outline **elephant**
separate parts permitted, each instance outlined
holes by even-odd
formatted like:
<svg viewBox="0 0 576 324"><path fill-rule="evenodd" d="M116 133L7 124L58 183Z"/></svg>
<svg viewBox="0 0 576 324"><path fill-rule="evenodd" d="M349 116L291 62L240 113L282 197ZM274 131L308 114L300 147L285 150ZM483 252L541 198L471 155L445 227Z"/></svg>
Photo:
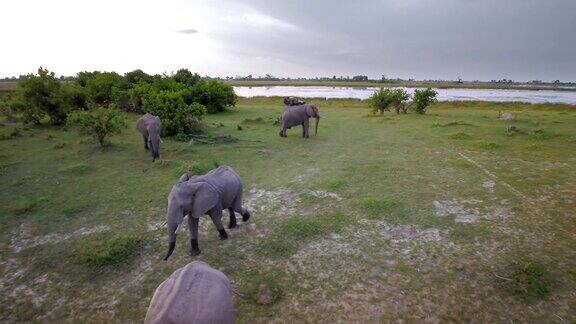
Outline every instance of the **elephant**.
<svg viewBox="0 0 576 324"><path fill-rule="evenodd" d="M229 229L237 227L235 212L241 213L243 222L248 222L250 215L249 211L242 207L242 196L243 184L238 174L230 166L220 166L204 175L198 176L189 176L186 172L181 176L178 183L174 185L168 197L167 214L167 228L169 241L168 250L163 260L168 259L175 249L177 232L178 227L182 224L184 216L188 215L191 247L190 253L192 257L201 254L198 244L198 226L200 216L206 214L210 216L219 234L220 240L226 240L228 236L221 222L223 209L228 209L230 214Z"/></svg>
<svg viewBox="0 0 576 324"><path fill-rule="evenodd" d="M161 135L162 125L160 118L156 116L147 113L141 117L137 120L136 129L142 134L144 141L144 146L146 150L150 150L148 144L150 144L152 156L154 161L159 158L160 152L160 144L162 141L160 135Z"/></svg>
<svg viewBox="0 0 576 324"><path fill-rule="evenodd" d="M176 323L235 323L236 313L232 299L232 289L229 279L221 272L212 268L203 261L194 261L177 270L158 286L153 296L147 311L145 319L145 324Z"/></svg>
<svg viewBox="0 0 576 324"><path fill-rule="evenodd" d="M306 104L306 102L298 98L292 97L285 97L284 96L283 101L286 106L291 106L302 105Z"/></svg>
<svg viewBox="0 0 576 324"><path fill-rule="evenodd" d="M309 138L309 118L316 118L315 135L317 135L318 126L320 118L319 111L315 105L306 104L308 105L290 106L286 107L281 114L280 119L280 127L281 125L280 134L281 137L287 137L286 130L294 126L298 125L302 125L303 129L303 137Z"/></svg>

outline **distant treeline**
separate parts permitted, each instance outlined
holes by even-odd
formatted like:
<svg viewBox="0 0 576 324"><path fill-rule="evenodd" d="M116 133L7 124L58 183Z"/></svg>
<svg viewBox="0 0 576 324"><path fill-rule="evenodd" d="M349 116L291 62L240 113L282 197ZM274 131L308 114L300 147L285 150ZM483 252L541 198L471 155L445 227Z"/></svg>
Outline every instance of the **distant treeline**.
<svg viewBox="0 0 576 324"><path fill-rule="evenodd" d="M519 84L542 85L554 85L575 86L576 82L563 82L559 80L547 81L539 80L521 81L517 81L505 78L501 79L493 79L489 81L472 80L468 81L458 78L454 80L446 79L429 79L417 80L413 78L404 79L402 78L391 78L383 75L379 78L370 78L365 75L344 76L342 75L338 76L308 77L279 77L268 74L262 76L255 76L251 75L243 76L236 76L216 77L204 76L199 78L206 80L247 81L338 81L355 82L394 83L418 82L433 83L453 83L457 84L468 83L483 83L506 84ZM14 76L10 77L0 78L0 82L16 82L25 77L25 74L18 77ZM58 79L62 81L74 81L78 76L59 76Z"/></svg>

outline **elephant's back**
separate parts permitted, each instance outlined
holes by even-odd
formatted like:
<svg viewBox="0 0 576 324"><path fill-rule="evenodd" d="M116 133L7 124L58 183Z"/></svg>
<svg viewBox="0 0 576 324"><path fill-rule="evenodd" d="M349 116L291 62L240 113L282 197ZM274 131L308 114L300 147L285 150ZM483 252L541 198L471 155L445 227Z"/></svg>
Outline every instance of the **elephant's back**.
<svg viewBox="0 0 576 324"><path fill-rule="evenodd" d="M305 113L303 110L303 106L289 106L284 109L284 110L281 115L281 120L285 125L290 127L302 123Z"/></svg>
<svg viewBox="0 0 576 324"><path fill-rule="evenodd" d="M146 315L145 323L234 323L235 313L231 297L232 290L228 278L221 272L210 267L205 262L195 261L176 271L158 287L152 299Z"/></svg>

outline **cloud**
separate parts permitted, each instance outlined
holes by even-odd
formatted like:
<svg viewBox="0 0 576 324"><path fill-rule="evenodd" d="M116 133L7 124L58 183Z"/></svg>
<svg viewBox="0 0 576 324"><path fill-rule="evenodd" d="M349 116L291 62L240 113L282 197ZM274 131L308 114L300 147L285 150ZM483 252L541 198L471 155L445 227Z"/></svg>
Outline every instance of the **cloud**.
<svg viewBox="0 0 576 324"><path fill-rule="evenodd" d="M176 31L178 33L187 34L191 34L198 33L198 31L194 29L184 29Z"/></svg>

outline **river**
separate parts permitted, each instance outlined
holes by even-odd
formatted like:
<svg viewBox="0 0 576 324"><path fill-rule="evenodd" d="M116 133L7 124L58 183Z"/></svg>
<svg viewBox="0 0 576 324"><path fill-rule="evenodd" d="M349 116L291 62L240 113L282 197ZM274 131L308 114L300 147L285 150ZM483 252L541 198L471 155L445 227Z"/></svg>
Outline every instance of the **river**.
<svg viewBox="0 0 576 324"><path fill-rule="evenodd" d="M546 103L558 103L576 105L576 91L532 90L483 89L435 89L438 93L438 101L482 101L505 102ZM244 97L265 96L265 97L276 96L292 96L306 98L344 98L367 99L378 88L374 87L363 88L349 87L307 86L259 86L255 87L237 86L234 89L237 95ZM405 88L409 93L413 93L415 88Z"/></svg>

